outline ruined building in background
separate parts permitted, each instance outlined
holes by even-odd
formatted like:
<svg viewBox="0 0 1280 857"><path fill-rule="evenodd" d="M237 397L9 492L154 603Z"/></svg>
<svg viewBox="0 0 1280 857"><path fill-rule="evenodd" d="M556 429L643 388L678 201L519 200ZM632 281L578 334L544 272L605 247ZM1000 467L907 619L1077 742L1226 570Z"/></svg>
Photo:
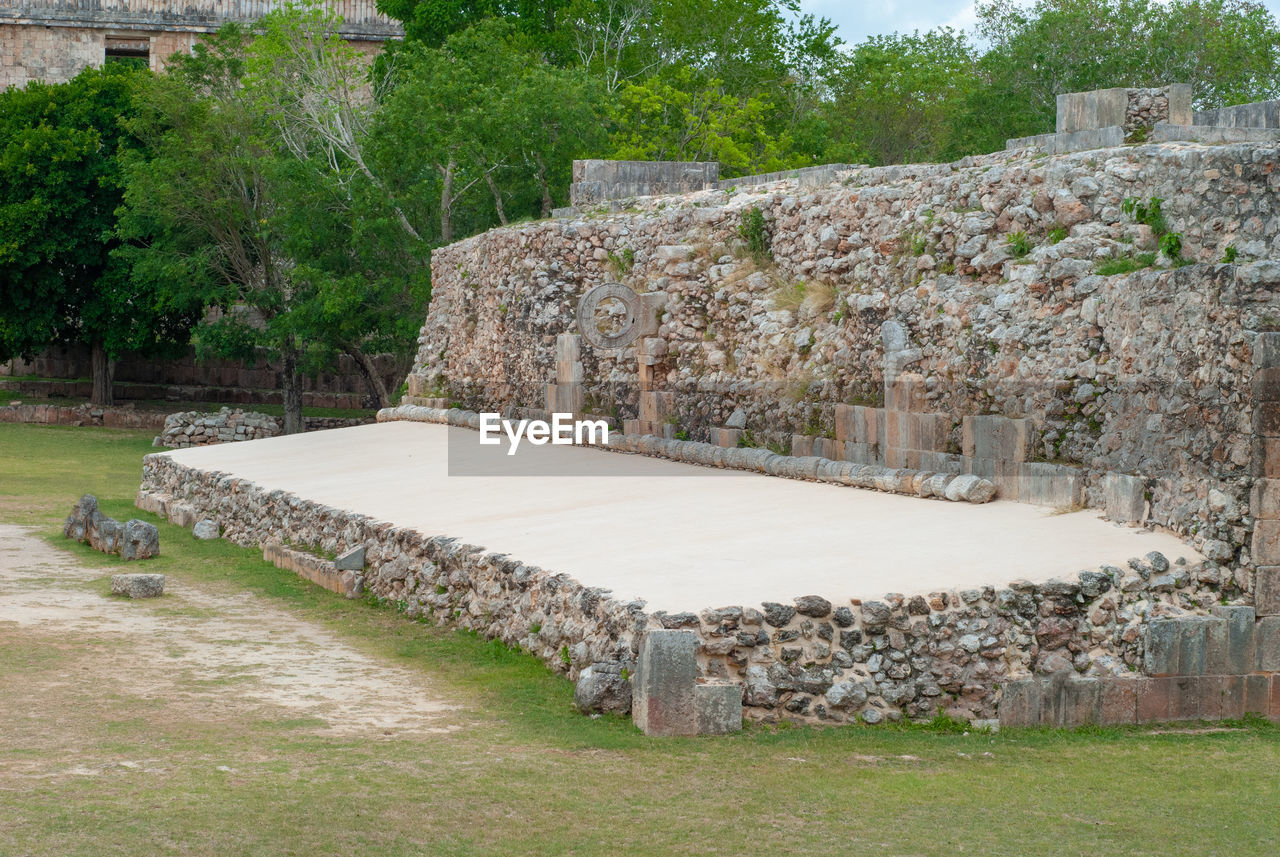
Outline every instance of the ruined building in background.
<svg viewBox="0 0 1280 857"><path fill-rule="evenodd" d="M34 81L59 82L69 80L85 68L115 61L145 64L154 71L162 68L166 59L176 53L190 50L200 35L213 32L227 22L249 23L284 5L278 0L35 0L0 0L0 90ZM330 0L324 4L343 18L342 34L352 45L376 54L383 41L404 35L400 24L379 13L373 0Z"/></svg>

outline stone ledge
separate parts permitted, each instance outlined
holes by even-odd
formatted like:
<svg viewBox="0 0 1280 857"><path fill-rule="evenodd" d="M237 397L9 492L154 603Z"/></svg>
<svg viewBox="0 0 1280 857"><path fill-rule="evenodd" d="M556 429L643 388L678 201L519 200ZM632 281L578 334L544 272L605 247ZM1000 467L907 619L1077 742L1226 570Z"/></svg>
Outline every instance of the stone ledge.
<svg viewBox="0 0 1280 857"><path fill-rule="evenodd" d="M983 504L993 499L996 491L994 483L981 477L840 461L812 456L784 456L759 448L727 448L707 443L666 439L652 435L613 435L608 445L599 447L609 451L646 455L701 466L750 471L766 475L820 482L918 497ZM427 422L479 430L480 414L472 411L401 405L378 411L378 422L405 421Z"/></svg>

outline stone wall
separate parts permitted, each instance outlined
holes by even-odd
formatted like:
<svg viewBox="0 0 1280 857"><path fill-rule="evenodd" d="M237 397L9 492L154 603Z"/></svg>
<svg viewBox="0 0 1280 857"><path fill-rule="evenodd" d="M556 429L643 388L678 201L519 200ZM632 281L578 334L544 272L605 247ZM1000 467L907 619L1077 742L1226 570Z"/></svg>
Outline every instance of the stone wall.
<svg viewBox="0 0 1280 857"><path fill-rule="evenodd" d="M719 162L665 162L631 161L589 159L574 161L570 196L571 206L587 206L611 200L639 196L685 193L716 185L719 177Z"/></svg>
<svg viewBox="0 0 1280 857"><path fill-rule="evenodd" d="M1193 125L1236 128L1273 129L1280 128L1280 99L1195 111Z"/></svg>
<svg viewBox="0 0 1280 857"><path fill-rule="evenodd" d="M0 406L0 423L18 423L72 426L98 426L110 428L159 430L164 426L165 414L134 410L129 407L105 408L89 405L71 407L43 404L11 404L6 406Z"/></svg>
<svg viewBox="0 0 1280 857"><path fill-rule="evenodd" d="M697 635L699 670L703 678L740 683L745 715L752 720L838 723L930 718L941 710L955 717L987 722L999 718L1003 687L1012 680L1042 675L1116 678L1142 668L1148 657L1147 628L1155 618L1204 615L1226 595L1251 586L1244 569L1223 575L1215 564L1172 565L1159 553L1131 560L1125 568L1107 567L1040 584L1014 580L1005 585L907 596L895 593L839 605L811 595L780 603L731 605L684 613L647 612L643 601L623 602L561 574L440 534L420 532L329 507L227 475L188 468L161 454L146 458L137 505L185 527L211 517L231 542L262 547L279 562L283 543L332 555L364 546L366 566L350 575L294 557L288 567L338 593L384 599L411 617L473 630L535 654L554 670L574 678L592 663L633 672L641 639L652 629L688 629Z"/></svg>
<svg viewBox="0 0 1280 857"><path fill-rule="evenodd" d="M1114 88L1083 92L1060 94L1056 100L1056 131L1061 134L1119 126L1127 134L1139 128L1149 129L1159 122L1181 125L1192 124L1192 90L1189 84L1174 84L1155 88Z"/></svg>
<svg viewBox="0 0 1280 857"><path fill-rule="evenodd" d="M641 381L647 379L669 410L661 418L694 440L708 440L740 409L754 443L792 450L796 433L823 442L842 430L838 406L883 408L885 389L883 325L901 324L911 371L924 378L920 412L950 415L943 446L964 459L964 417L995 416L1030 420L1036 432L1028 463L1079 468L1085 503L1137 509L1137 521L1169 528L1190 539L1223 567L1249 562L1250 494L1254 458L1252 362L1257 336L1280 323L1278 245L1276 155L1273 147L1147 145L1050 157L1005 152L950 164L866 169L824 187L801 189L790 183L634 202L637 211L530 224L492 231L435 251L433 299L409 382L411 396L442 395L478 410L545 407L547 384L556 379L556 337L574 329L576 301L591 287L615 279L666 300L643 379L633 352L584 348L581 361L583 411L624 420L640 418ZM1122 200L1158 198L1190 264L1176 267L1157 253L1152 230L1121 213ZM744 213L762 210L773 260L753 259L738 232ZM1128 492L1122 503L1107 503L1111 488ZM1218 264L1230 247L1237 263ZM1139 270L1108 274L1119 263Z"/></svg>
<svg viewBox="0 0 1280 857"><path fill-rule="evenodd" d="M278 436L284 431L280 418L261 413L224 408L215 413L191 411L170 414L165 418L162 434L155 439L155 446L179 448L245 441ZM315 431L349 427L373 422L372 418L304 417L304 431Z"/></svg>

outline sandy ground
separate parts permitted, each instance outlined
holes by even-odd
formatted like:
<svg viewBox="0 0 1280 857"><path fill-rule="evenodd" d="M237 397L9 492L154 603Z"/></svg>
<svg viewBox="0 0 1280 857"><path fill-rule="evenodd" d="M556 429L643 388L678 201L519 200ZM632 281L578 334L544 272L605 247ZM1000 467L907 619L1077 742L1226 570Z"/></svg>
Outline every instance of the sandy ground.
<svg viewBox="0 0 1280 857"><path fill-rule="evenodd" d="M256 720L308 720L320 734L387 736L448 731L458 727L448 715L455 707L431 689L422 675L362 654L318 625L299 620L251 593L221 594L168 576L164 597L137 601L104 596L99 581L113 570L82 567L75 558L19 526L0 524L0 638L17 634L24 645L84 644L92 649L91 670L37 673L47 692L63 694L80 683L86 701L112 692L142 700L157 700L173 710L204 721L246 717ZM24 692L40 694L39 687L23 687Z"/></svg>
<svg viewBox="0 0 1280 857"><path fill-rule="evenodd" d="M1069 513L1007 501L975 506L701 467L652 458L563 446L523 446L508 468L513 475L459 475L465 466L493 472L494 457L481 454L478 432L428 423L393 422L167 453L183 464L235 474L268 489L286 489L303 497L437 535L452 536L613 591L616 597L647 599L650 609L683 610L778 601L815 593L840 604L899 591L907 595L945 589L1004 584L1019 577L1039 581L1108 564L1120 565L1152 550L1198 562L1200 556L1172 535L1122 528L1101 520L1096 509Z"/></svg>

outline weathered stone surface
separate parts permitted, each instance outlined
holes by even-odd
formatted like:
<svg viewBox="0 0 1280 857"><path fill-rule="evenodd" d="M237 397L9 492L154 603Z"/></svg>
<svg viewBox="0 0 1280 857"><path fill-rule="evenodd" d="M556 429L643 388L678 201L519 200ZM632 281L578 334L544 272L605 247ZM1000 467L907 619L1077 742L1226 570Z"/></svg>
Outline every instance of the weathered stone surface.
<svg viewBox="0 0 1280 857"><path fill-rule="evenodd" d="M193 537L199 540L213 540L219 538L220 532L217 522L211 519L206 518L196 523L192 531Z"/></svg>
<svg viewBox="0 0 1280 857"><path fill-rule="evenodd" d="M1226 629L1227 641L1226 673L1232 675L1243 675L1251 672L1255 669L1256 655L1256 647L1254 639L1255 611L1253 607L1219 605L1212 608L1212 614L1224 620Z"/></svg>
<svg viewBox="0 0 1280 857"><path fill-rule="evenodd" d="M335 569L344 570L361 571L365 567L366 553L366 549L364 545L358 545L338 555L334 561Z"/></svg>
<svg viewBox="0 0 1280 857"><path fill-rule="evenodd" d="M1262 566L1255 569L1254 574L1254 606L1258 616L1280 615L1280 566Z"/></svg>
<svg viewBox="0 0 1280 857"><path fill-rule="evenodd" d="M575 685L574 700L576 706L582 713L606 712L622 714L629 714L631 710L632 692L630 681L623 673L623 666L617 662L597 662L582 670Z"/></svg>
<svg viewBox="0 0 1280 857"><path fill-rule="evenodd" d="M831 602L824 598L814 595L800 597L795 599L796 611L802 615L817 618L822 618L831 614L832 610Z"/></svg>
<svg viewBox="0 0 1280 857"><path fill-rule="evenodd" d="M764 602L762 606L765 621L770 625L776 627L783 627L789 623L796 613L796 608L789 605L785 605L775 602Z"/></svg>
<svg viewBox="0 0 1280 857"><path fill-rule="evenodd" d="M697 734L704 735L718 735L741 731L743 718L742 695L742 685L729 683L707 683L696 685L694 690L696 714Z"/></svg>
<svg viewBox="0 0 1280 857"><path fill-rule="evenodd" d="M632 716L635 723L646 735L659 736L697 735L699 731L698 714L695 702L695 683L697 676L696 646L698 637L690 630L655 630L647 633L641 642L632 689Z"/></svg>
<svg viewBox="0 0 1280 857"><path fill-rule="evenodd" d="M165 583L165 576L161 574L116 574L111 576L110 582L112 594L124 596L131 598L150 598L162 596Z"/></svg>

